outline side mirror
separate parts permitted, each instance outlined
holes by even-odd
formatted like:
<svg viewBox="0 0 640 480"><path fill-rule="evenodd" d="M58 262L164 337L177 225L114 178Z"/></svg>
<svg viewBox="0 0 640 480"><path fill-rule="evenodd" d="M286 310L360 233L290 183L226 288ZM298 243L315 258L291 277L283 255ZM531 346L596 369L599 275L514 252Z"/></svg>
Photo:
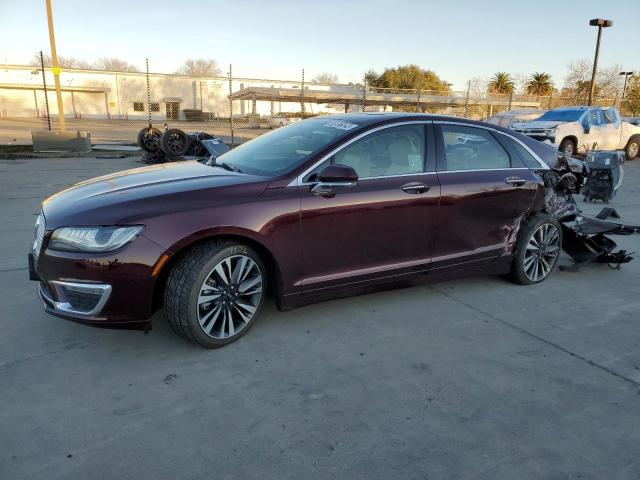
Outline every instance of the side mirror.
<svg viewBox="0 0 640 480"><path fill-rule="evenodd" d="M585 134L589 134L590 132L590 127L591 129L590 125L584 125L583 130Z"/></svg>
<svg viewBox="0 0 640 480"><path fill-rule="evenodd" d="M317 177L318 183L311 188L311 192L318 196L329 197L333 197L339 189L352 187L357 185L358 179L356 171L351 167L338 164L333 165L329 165L319 172Z"/></svg>

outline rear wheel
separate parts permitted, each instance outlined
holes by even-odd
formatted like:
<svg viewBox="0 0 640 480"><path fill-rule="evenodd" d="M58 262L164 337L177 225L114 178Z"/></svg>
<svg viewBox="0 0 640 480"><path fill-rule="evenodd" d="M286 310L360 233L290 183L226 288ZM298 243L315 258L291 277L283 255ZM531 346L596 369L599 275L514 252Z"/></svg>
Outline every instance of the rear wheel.
<svg viewBox="0 0 640 480"><path fill-rule="evenodd" d="M169 274L164 301L166 318L175 332L190 341L208 348L218 348L236 340L246 333L253 324L263 305L266 288L266 270L260 257L249 247L235 242L217 240L196 245L179 259Z"/></svg>
<svg viewBox="0 0 640 480"><path fill-rule="evenodd" d="M524 285L539 283L547 278L556 265L559 258L562 244L562 231L559 222L550 215L539 213L529 219L520 232L516 243L515 254L510 277L516 283Z"/></svg>
<svg viewBox="0 0 640 480"><path fill-rule="evenodd" d="M625 148L625 154L627 160L632 160L638 157L640 153L640 136L635 136L630 138Z"/></svg>
<svg viewBox="0 0 640 480"><path fill-rule="evenodd" d="M576 143L573 139L569 138L566 138L561 141L559 148L559 151L570 157L574 155L576 151Z"/></svg>

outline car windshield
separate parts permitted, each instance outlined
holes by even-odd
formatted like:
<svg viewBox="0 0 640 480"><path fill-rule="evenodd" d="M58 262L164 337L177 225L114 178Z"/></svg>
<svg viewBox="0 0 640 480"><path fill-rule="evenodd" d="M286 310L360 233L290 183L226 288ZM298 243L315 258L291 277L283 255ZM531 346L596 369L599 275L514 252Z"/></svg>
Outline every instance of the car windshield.
<svg viewBox="0 0 640 480"><path fill-rule="evenodd" d="M291 170L332 143L357 129L359 125L347 121L316 118L294 123L260 136L237 147L225 153L216 159L216 163L224 163L244 173L262 176L278 176Z"/></svg>
<svg viewBox="0 0 640 480"><path fill-rule="evenodd" d="M582 116L586 110L572 109L565 109L561 110L552 110L545 113L543 115L536 119L536 121L558 121L571 122L578 121Z"/></svg>

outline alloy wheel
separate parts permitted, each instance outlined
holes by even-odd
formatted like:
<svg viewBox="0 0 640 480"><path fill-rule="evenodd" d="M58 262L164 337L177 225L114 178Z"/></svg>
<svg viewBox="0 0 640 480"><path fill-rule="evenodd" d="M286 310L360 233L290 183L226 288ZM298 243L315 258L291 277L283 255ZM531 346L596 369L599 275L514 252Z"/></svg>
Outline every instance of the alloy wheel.
<svg viewBox="0 0 640 480"><path fill-rule="evenodd" d="M640 150L640 147L638 143L634 142L632 142L627 149L628 157L632 159L637 157Z"/></svg>
<svg viewBox="0 0 640 480"><path fill-rule="evenodd" d="M570 157L573 156L574 151L574 147L572 143L568 141L564 148L564 154Z"/></svg>
<svg viewBox="0 0 640 480"><path fill-rule="evenodd" d="M216 339L226 339L236 335L245 329L254 316L259 305L263 292L263 275L255 261L244 255L237 255L228 257L217 264L208 275L200 289L197 302L197 313L200 326L207 335Z"/></svg>
<svg viewBox="0 0 640 480"><path fill-rule="evenodd" d="M556 262L560 252L560 235L558 229L554 224L546 223L537 228L532 235L527 243L524 255L524 272L527 278L533 282L538 282L544 279L551 271Z"/></svg>

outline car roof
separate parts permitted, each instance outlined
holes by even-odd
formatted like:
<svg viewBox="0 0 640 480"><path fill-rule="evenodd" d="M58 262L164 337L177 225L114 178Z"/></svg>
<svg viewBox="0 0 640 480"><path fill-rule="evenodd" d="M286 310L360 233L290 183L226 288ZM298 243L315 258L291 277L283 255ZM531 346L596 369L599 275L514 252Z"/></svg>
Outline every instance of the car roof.
<svg viewBox="0 0 640 480"><path fill-rule="evenodd" d="M458 123L464 123L472 125L487 125L486 123L455 116L439 115L417 113L399 112L363 112L358 113L353 113L326 115L312 117L316 119L337 120L354 123L363 126L367 126L382 125L388 123L406 121L454 121ZM491 125L492 128L496 126Z"/></svg>

